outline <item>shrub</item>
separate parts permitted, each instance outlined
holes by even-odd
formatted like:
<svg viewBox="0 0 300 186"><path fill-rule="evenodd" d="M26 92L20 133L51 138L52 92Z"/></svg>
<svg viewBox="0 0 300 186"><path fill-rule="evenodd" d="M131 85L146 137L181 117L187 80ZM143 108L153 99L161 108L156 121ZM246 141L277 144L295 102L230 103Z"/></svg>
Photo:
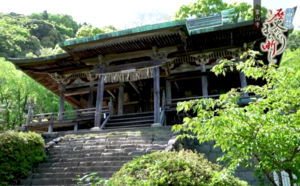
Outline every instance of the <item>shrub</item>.
<svg viewBox="0 0 300 186"><path fill-rule="evenodd" d="M0 132L0 181L1 185L8 185L13 182L20 178L26 177L31 168L37 163L41 162L45 157L44 146L44 142L41 136L35 133L30 132L28 133L10 131Z"/></svg>
<svg viewBox="0 0 300 186"><path fill-rule="evenodd" d="M204 158L202 154L194 153L191 151L181 151L177 152L157 152L136 158L132 161L127 163L121 168L119 172L115 173L109 181L105 183L103 180L99 181L99 178L95 177L95 173L85 177L90 183L94 181L94 185L102 184L100 185L119 186L247 186L247 183L227 174L226 175L226 170L222 170L220 166L210 162ZM81 178L82 183L85 181Z"/></svg>

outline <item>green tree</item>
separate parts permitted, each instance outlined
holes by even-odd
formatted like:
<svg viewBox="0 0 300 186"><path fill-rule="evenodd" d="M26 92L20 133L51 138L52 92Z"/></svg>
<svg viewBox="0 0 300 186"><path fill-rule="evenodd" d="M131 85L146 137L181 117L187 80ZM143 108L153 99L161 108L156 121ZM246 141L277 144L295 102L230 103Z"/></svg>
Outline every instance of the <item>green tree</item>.
<svg viewBox="0 0 300 186"><path fill-rule="evenodd" d="M289 35L287 43L287 48L288 48L292 51L294 51L299 48L300 48L300 31L298 30L299 31L294 31Z"/></svg>
<svg viewBox="0 0 300 186"><path fill-rule="evenodd" d="M80 28L76 34L76 38L80 38L92 36L99 34L105 33L105 31L99 28L95 27L93 27L93 26L89 24L90 25L85 25Z"/></svg>
<svg viewBox="0 0 300 186"><path fill-rule="evenodd" d="M198 0L197 2L191 3L187 5L182 5L176 13L175 12L174 18L175 20L179 20L184 19L191 17L197 17L195 18L205 17L221 13L221 11L226 9L227 4L225 3L221 0Z"/></svg>
<svg viewBox="0 0 300 186"><path fill-rule="evenodd" d="M294 58L286 58L281 67L279 68L271 64L265 65L260 61L255 59L255 52L250 51L242 56L249 58L243 63L236 63L226 60L219 65L215 66L212 71L218 75L227 73L223 65L228 64L231 70L235 68L240 71L244 72L247 77L256 79L261 78L267 82L262 86L251 85L241 90L247 92L252 92L259 97L251 102L246 107L240 107L238 103L241 95L237 89L233 89L216 100L210 99L202 99L179 103L177 110L182 110L187 111L192 109L197 113L197 117L191 118L185 118L185 125L176 125L174 129L194 132L201 143L205 141L216 141L216 146L220 146L225 153L220 160L228 162L229 168L234 170L239 165L250 166L254 166L258 168L266 175L270 182L276 186L272 173L284 171L288 174L292 184L300 182L300 154L299 143L300 135L299 131L300 127L300 94L299 49L296 53L291 54ZM293 179L294 174L298 179Z"/></svg>
<svg viewBox="0 0 300 186"><path fill-rule="evenodd" d="M252 20L253 18L253 9L252 5L249 4L244 2L235 2L231 4L226 3L221 0L198 0L197 2L191 3L187 5L182 5L176 13L175 12L174 19L176 20L180 20L189 18L193 17L198 18L210 16L218 14L220 14L222 10L226 10L228 9L235 8L231 22L235 22L234 23L247 20ZM262 17L266 14L267 10L265 7L262 7Z"/></svg>
<svg viewBox="0 0 300 186"><path fill-rule="evenodd" d="M22 51L21 45L23 45L27 42L30 35L29 31L30 29L29 27L23 26L29 21L26 17L17 15L13 16L5 14L0 14L0 56L5 57L9 56L13 57L17 57L21 55Z"/></svg>
<svg viewBox="0 0 300 186"><path fill-rule="evenodd" d="M19 70L16 70L14 65L4 60L4 58L0 58L0 64L1 68L0 73L0 105L1 109L0 114L0 118L4 121L0 128L7 130L9 129L13 129L25 123L28 108L29 104L29 99L34 101L33 109L35 114L42 113L57 112L59 105L59 97L54 94ZM73 110L73 107L69 104L65 104L65 110Z"/></svg>

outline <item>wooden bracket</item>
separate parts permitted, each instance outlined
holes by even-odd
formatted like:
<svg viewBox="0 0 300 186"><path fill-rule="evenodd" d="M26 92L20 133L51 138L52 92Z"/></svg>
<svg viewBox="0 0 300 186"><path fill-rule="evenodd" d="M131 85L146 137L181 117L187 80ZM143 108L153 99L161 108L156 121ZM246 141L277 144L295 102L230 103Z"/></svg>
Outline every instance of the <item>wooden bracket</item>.
<svg viewBox="0 0 300 186"><path fill-rule="evenodd" d="M183 45L186 52L187 50L187 38L188 38L184 31L182 29L178 29L178 32L180 36L183 43Z"/></svg>

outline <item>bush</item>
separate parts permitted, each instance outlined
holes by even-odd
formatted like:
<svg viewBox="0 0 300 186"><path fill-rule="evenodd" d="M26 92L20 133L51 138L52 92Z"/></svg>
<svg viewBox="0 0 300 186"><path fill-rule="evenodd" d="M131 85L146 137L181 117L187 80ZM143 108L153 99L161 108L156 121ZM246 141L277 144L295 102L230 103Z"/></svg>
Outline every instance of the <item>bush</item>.
<svg viewBox="0 0 300 186"><path fill-rule="evenodd" d="M0 181L1 185L8 185L20 178L25 178L28 174L28 173L35 164L41 162L45 157L44 147L44 143L43 139L40 135L31 132L27 133L19 132L8 131L0 133Z"/></svg>
<svg viewBox="0 0 300 186"><path fill-rule="evenodd" d="M100 185L119 186L245 186L249 185L245 182L226 174L219 165L210 162L204 158L202 154L194 153L190 151L181 151L179 152L157 152L136 158L132 161L127 163L121 168L119 172L115 173L109 181L105 183L103 180L99 181L99 179L93 174L84 177L95 185L102 184ZM83 179L79 180L84 183Z"/></svg>

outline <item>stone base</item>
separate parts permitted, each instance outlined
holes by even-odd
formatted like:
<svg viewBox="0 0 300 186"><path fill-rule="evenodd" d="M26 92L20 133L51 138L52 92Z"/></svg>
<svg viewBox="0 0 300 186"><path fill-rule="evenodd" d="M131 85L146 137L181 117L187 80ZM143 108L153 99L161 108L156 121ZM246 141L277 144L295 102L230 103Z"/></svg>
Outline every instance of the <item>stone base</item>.
<svg viewBox="0 0 300 186"><path fill-rule="evenodd" d="M155 123L150 126L152 127L163 127L161 123Z"/></svg>
<svg viewBox="0 0 300 186"><path fill-rule="evenodd" d="M102 129L98 127L94 127L89 130L91 131L101 131Z"/></svg>

